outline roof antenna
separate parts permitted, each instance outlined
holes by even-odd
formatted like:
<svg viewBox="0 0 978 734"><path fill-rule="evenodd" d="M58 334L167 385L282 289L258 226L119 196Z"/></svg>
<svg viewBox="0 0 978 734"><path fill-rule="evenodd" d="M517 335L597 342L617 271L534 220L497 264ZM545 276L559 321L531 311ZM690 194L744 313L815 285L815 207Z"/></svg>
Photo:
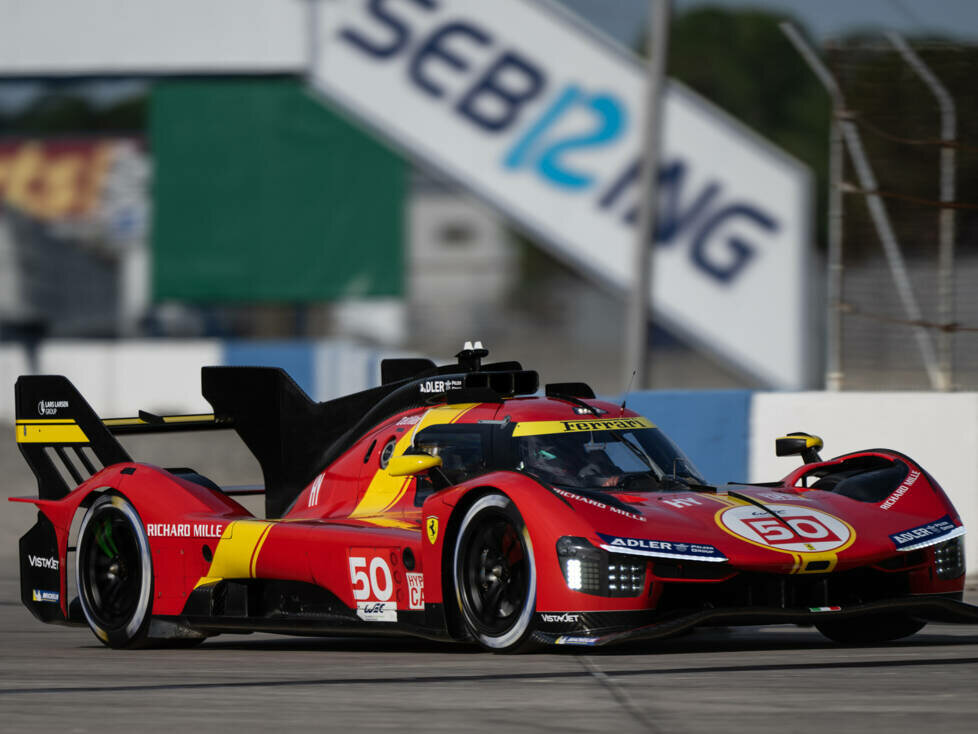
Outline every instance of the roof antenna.
<svg viewBox="0 0 978 734"><path fill-rule="evenodd" d="M620 414L623 414L626 406L627 397L632 387L637 370L633 370L628 385L624 394L622 402L620 406Z"/></svg>
<svg viewBox="0 0 978 734"><path fill-rule="evenodd" d="M461 351L455 355L458 360L459 367L466 371L478 371L481 367L481 360L489 354L488 350L484 348L481 341L466 341Z"/></svg>

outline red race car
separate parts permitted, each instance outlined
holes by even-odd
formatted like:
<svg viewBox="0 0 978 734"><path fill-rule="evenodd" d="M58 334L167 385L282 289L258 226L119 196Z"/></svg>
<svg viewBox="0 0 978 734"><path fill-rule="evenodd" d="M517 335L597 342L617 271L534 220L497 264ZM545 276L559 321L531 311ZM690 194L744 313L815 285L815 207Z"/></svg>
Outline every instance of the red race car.
<svg viewBox="0 0 978 734"><path fill-rule="evenodd" d="M584 383L549 384L540 397L537 374L514 362L481 364L487 350L467 344L448 367L417 359L384 360L381 387L316 404L282 371L274 368L204 367L201 388L214 414L100 419L64 376L23 376L16 382L17 442L38 480L39 498L15 498L38 506L38 523L20 539L22 602L43 622L86 625L109 647L193 643L220 633L272 632L307 635L405 634L443 640L474 641L493 651L515 651L546 644L597 645L673 635L699 625L813 624L829 638L843 642L892 640L915 633L929 620L978 622L978 608L961 601L965 575L961 520L939 485L916 462L892 450L870 449L822 461L819 438L798 432L777 441L778 454L800 454L805 463L780 482L709 487L688 459L651 421L617 404L598 400ZM231 496L248 490L220 487L189 468L162 468L132 461L115 434L233 428L262 466L266 519L254 517Z"/></svg>

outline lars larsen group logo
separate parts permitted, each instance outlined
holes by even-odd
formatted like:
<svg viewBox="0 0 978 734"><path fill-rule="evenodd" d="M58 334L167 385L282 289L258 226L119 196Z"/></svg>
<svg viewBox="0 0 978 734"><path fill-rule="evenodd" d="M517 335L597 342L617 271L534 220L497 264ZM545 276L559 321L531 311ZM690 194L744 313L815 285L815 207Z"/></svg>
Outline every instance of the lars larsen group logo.
<svg viewBox="0 0 978 734"><path fill-rule="evenodd" d="M64 400L58 401L49 401L41 400L38 404L38 413L42 416L50 416L57 415L58 409L69 408L69 402Z"/></svg>

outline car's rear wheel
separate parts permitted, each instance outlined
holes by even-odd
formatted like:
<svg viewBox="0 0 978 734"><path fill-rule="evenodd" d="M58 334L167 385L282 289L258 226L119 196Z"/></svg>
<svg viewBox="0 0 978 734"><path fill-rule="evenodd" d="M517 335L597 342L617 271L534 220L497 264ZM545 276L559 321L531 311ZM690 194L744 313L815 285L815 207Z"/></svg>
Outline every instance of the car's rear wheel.
<svg viewBox="0 0 978 734"><path fill-rule="evenodd" d="M816 628L826 637L836 642L847 644L872 643L886 642L910 636L922 629L926 623L901 613L888 613L871 615L845 620L822 621L816 624Z"/></svg>
<svg viewBox="0 0 978 734"><path fill-rule="evenodd" d="M536 572L531 541L525 524L514 503L503 494L494 492L479 498L465 513L456 540L453 559L454 579L459 611L469 633L485 648L498 652L516 652L531 648L536 596Z"/></svg>
<svg viewBox="0 0 978 734"><path fill-rule="evenodd" d="M76 581L83 613L94 634L106 645L116 648L139 646L146 641L149 627L153 586L152 561L147 536L141 520L130 502L117 494L104 494L95 501L85 514L79 532L76 572Z"/></svg>

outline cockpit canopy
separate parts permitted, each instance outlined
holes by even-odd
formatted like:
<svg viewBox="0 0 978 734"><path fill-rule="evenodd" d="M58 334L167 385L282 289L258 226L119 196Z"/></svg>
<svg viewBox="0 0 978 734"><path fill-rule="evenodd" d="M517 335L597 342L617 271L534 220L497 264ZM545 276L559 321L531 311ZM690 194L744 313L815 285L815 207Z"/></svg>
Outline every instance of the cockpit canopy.
<svg viewBox="0 0 978 734"><path fill-rule="evenodd" d="M680 449L657 428L646 427L626 430L606 430L530 435L515 438L519 462L515 468L552 484L581 488L609 488L656 489L665 477L704 485L703 478Z"/></svg>
<svg viewBox="0 0 978 734"><path fill-rule="evenodd" d="M703 477L680 449L661 431L644 418L632 418L618 421L537 421L503 424L459 424L432 426L419 432L414 441L414 450L442 458L442 471L452 485L494 470L510 470L521 471L550 484L573 488L653 490L676 481L695 484L705 484Z"/></svg>

